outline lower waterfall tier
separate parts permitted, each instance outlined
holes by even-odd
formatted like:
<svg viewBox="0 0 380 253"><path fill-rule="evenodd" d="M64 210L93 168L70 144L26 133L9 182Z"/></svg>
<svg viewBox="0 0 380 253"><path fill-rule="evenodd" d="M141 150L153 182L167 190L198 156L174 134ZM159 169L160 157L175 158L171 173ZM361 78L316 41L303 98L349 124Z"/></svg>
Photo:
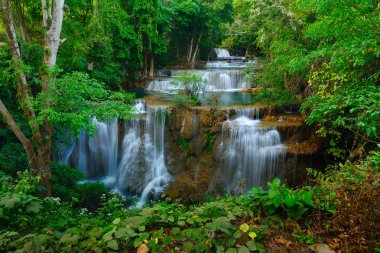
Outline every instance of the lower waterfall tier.
<svg viewBox="0 0 380 253"><path fill-rule="evenodd" d="M278 130L275 124L270 125L262 120L265 110L252 107L240 109L220 110L213 112L203 107L177 109L172 107L147 105L139 99L136 104L136 118L126 121L115 120L110 122L94 122L98 129L95 135L90 136L82 132L78 140L74 141L59 152L59 160L85 172L89 178L103 180L107 186L124 194L139 197L138 207L143 206L149 199L156 199L164 193L173 198L185 198L196 195L200 196L206 193L239 193L258 186L265 186L267 182L276 177L282 178L292 183L296 182L296 177L301 177L298 169L304 161L303 157L291 154L299 144L288 142L295 139L297 143L303 141L296 129L304 129L300 124L286 126L287 117L278 122Z"/></svg>

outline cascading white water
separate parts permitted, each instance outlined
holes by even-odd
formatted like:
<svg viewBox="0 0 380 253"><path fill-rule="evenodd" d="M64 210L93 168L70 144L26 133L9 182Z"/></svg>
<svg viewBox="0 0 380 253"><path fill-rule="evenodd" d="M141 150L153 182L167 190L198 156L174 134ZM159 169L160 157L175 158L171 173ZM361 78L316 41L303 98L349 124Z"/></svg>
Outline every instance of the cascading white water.
<svg viewBox="0 0 380 253"><path fill-rule="evenodd" d="M246 81L245 83L244 77L245 75L243 71L239 70L204 70L198 70L194 72L201 77L206 84L206 91L230 91L244 89L249 87ZM164 79L162 80L154 80L150 82L147 88L148 91L153 91L167 93L174 93L182 88L173 84L171 79ZM191 72L186 70L173 70L170 74L174 77Z"/></svg>
<svg viewBox="0 0 380 253"><path fill-rule="evenodd" d="M134 193L142 193L137 205L140 209L147 201L151 197L157 197L161 193L168 184L171 178L165 163L165 131L166 107L161 106L149 107L148 105L146 119L133 119L125 123L125 134L121 154L121 159L118 168L118 187L123 191Z"/></svg>
<svg viewBox="0 0 380 253"><path fill-rule="evenodd" d="M214 48L214 51L217 57L217 59L234 60L245 60L245 57L231 56L228 50L219 48Z"/></svg>
<svg viewBox="0 0 380 253"><path fill-rule="evenodd" d="M141 180L146 172L144 157L144 139L143 139L145 120L143 119L132 119L124 123L125 130L120 157L121 157L120 162L118 166L117 183L118 183L117 187L123 192L128 192L133 194L137 194L143 191L145 181Z"/></svg>
<svg viewBox="0 0 380 253"><path fill-rule="evenodd" d="M145 101L141 99L137 99L135 102L135 104L132 108L132 112L135 114L142 114L146 113L146 106Z"/></svg>
<svg viewBox="0 0 380 253"><path fill-rule="evenodd" d="M90 137L83 130L77 142L60 154L61 162L77 167L91 178L101 178L107 186L123 193L141 195L140 199L138 203L138 207L142 207L150 197L157 197L162 192L169 182L171 178L165 163L165 131L166 107L160 106L148 106L141 100L137 100L134 109L134 114L141 114L146 112L146 117L139 116L124 123L124 134L122 142L121 149L119 149L119 135L120 131L117 119L110 122L100 122L94 119L93 123L97 128L96 134ZM73 161L72 165L69 161Z"/></svg>
<svg viewBox="0 0 380 253"><path fill-rule="evenodd" d="M141 197L137 205L138 207L142 207L146 202L150 194L152 194L157 197L164 189L170 181L170 175L165 164L165 135L166 107L162 106L158 106L149 108L146 119L145 140L145 160L148 170L145 176L145 187L141 195Z"/></svg>
<svg viewBox="0 0 380 253"><path fill-rule="evenodd" d="M87 159L89 168L88 169L92 170L97 167L99 171L94 171L95 175L98 174L102 174L106 176L105 181L106 185L113 185L116 180L115 178L117 165L118 153L118 124L116 119L110 122L101 122L95 119L94 118L93 123L96 126L97 130L94 136L88 139L88 157Z"/></svg>
<svg viewBox="0 0 380 253"><path fill-rule="evenodd" d="M180 88L172 83L173 80L169 80L163 79L165 80L154 80L149 83L147 88L146 89L146 90L151 91L165 93L177 93L177 92Z"/></svg>
<svg viewBox="0 0 380 253"><path fill-rule="evenodd" d="M259 110L255 109L240 109L236 111L236 118L233 120L227 120L223 126L223 140L219 147L219 167L213 182L210 186L210 191L216 190L220 191L240 193L246 191L252 187L263 186L269 181L275 177L280 177L282 172L281 166L282 156L284 150L284 146L281 142L280 136L276 128L260 127Z"/></svg>
<svg viewBox="0 0 380 253"><path fill-rule="evenodd" d="M217 56L217 58L222 59L222 58L226 59L231 58L231 56L228 50L219 48L215 48L214 50Z"/></svg>
<svg viewBox="0 0 380 253"><path fill-rule="evenodd" d="M252 65L256 64L256 62L251 60L250 61L236 60L231 60L227 61L211 61L206 63L205 67L208 69L239 69L246 68L250 65Z"/></svg>

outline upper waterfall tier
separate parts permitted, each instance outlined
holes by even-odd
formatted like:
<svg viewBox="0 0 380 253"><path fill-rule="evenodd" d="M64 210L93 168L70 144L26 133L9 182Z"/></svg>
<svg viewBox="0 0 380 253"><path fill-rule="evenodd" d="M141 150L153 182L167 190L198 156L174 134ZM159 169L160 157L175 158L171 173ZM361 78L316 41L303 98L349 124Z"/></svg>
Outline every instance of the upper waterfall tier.
<svg viewBox="0 0 380 253"><path fill-rule="evenodd" d="M216 55L217 59L228 59L226 60L230 59L241 60L245 60L245 57L233 56L231 56L228 50L220 48L214 48L214 51Z"/></svg>
<svg viewBox="0 0 380 253"><path fill-rule="evenodd" d="M194 72L200 76L201 76L206 85L206 91L231 91L244 89L248 88L248 84L245 79L245 72L238 70L198 70ZM148 91L165 92L172 92L176 93L176 91L181 89L181 87L177 86L172 83L172 77L179 76L183 74L190 73L190 70L173 70L165 73L167 74L165 76L163 72L159 73L163 78L151 81L147 88Z"/></svg>
<svg viewBox="0 0 380 253"><path fill-rule="evenodd" d="M205 67L208 69L241 69L249 67L251 65L257 64L255 63L257 62L252 60L248 61L235 60L232 60L228 61L210 61L206 63Z"/></svg>

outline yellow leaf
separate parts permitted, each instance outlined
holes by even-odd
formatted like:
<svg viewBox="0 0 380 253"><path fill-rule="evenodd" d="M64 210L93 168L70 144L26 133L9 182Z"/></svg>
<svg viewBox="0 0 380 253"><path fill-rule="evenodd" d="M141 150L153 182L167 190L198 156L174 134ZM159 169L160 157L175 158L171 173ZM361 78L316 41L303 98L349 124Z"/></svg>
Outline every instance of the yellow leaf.
<svg viewBox="0 0 380 253"><path fill-rule="evenodd" d="M245 233L246 232L249 230L249 225L244 223L245 224L240 225L239 229L243 232Z"/></svg>
<svg viewBox="0 0 380 253"><path fill-rule="evenodd" d="M251 239L254 240L257 236L258 235L254 232L251 232L248 234Z"/></svg>

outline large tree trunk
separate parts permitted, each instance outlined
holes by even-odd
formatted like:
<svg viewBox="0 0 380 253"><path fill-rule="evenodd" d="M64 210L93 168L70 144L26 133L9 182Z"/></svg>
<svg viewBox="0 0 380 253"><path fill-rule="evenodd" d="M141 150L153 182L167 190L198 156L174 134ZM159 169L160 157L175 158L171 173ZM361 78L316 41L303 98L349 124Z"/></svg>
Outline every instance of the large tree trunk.
<svg viewBox="0 0 380 253"><path fill-rule="evenodd" d="M198 39L195 50L194 49L194 54L193 54L191 59L191 63L194 64L197 56L199 52L199 46L203 33L201 32L198 38Z"/></svg>
<svg viewBox="0 0 380 253"><path fill-rule="evenodd" d="M46 188L45 196L51 196L51 174L50 170L51 160L52 138L52 125L48 120L47 115L43 115L43 124L37 125L36 115L33 109L31 101L31 97L27 80L25 74L22 69L22 59L17 39L11 7L9 0L1 0L4 24L7 36L9 41L13 62L19 81L17 84L17 91L20 104L29 123L33 136L33 142L29 139L25 135L15 121L0 99L0 112L6 120L7 124L22 144L28 156L31 169L33 175L41 175L41 185ZM49 6L46 5L46 0L41 0L43 19L42 23L46 30L44 45L44 57L43 61L44 65L41 72L41 89L44 94L43 109L46 109L51 106L51 86L55 80L54 68L56 64L57 55L59 47L64 40L59 39L62 27L64 0L54 0L54 4L49 0ZM53 13L50 14L49 8L53 7ZM37 147L37 153L33 144Z"/></svg>
<svg viewBox="0 0 380 253"><path fill-rule="evenodd" d="M54 0L53 10L50 27L45 33L44 58L44 67L41 73L41 77L42 93L45 93L44 99L42 104L45 109L51 106L51 86L55 81L54 66L55 68L59 46L66 40L61 40L60 37L62 28L64 9L64 0ZM46 115L44 115L44 123L41 129L41 139L38 145L38 162L41 175L41 183L46 189L46 195L51 197L51 173L50 168L51 164L52 132L53 128ZM46 5L46 0L42 0L43 18L43 24L47 29L49 18L49 11Z"/></svg>

